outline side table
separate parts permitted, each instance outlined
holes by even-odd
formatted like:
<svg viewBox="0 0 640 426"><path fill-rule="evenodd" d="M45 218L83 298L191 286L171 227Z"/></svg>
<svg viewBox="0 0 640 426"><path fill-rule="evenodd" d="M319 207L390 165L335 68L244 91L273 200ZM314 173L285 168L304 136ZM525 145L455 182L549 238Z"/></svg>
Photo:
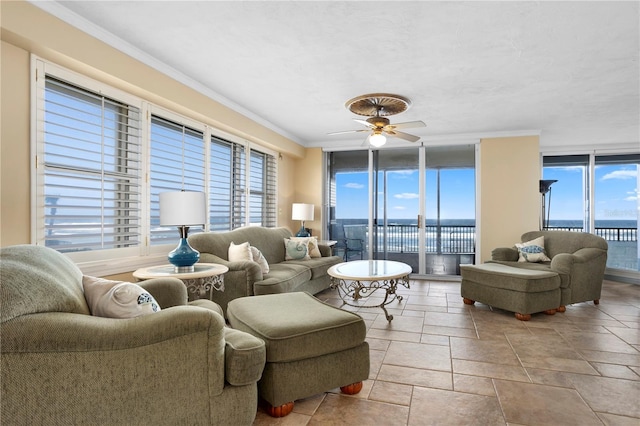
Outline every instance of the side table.
<svg viewBox="0 0 640 426"><path fill-rule="evenodd" d="M173 265L165 265L148 267L139 269L133 272L133 276L139 280L167 277L174 277L182 280L187 289L189 296L189 300L204 297L208 292L209 296L209 300L212 300L213 291L224 291L224 273L228 272L228 267L219 264L207 263L198 263L194 265L194 272L176 273Z"/></svg>

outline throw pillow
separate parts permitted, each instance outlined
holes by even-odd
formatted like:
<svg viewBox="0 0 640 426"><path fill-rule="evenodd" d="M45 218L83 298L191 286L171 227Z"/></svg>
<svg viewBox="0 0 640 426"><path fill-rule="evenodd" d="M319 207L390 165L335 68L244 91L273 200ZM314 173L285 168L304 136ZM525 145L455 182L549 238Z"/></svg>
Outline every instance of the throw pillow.
<svg viewBox="0 0 640 426"><path fill-rule="evenodd" d="M249 242L245 242L237 245L231 242L228 251L228 259L230 262L239 261L252 261L252 255L250 247Z"/></svg>
<svg viewBox="0 0 640 426"><path fill-rule="evenodd" d="M284 238L285 250L285 260L309 260L310 258L308 251L308 244L306 241L302 241L289 238Z"/></svg>
<svg viewBox="0 0 640 426"><path fill-rule="evenodd" d="M518 262L543 262L552 260L546 255L544 244L544 236L541 236L533 240L523 243L515 244L519 254Z"/></svg>
<svg viewBox="0 0 640 426"><path fill-rule="evenodd" d="M112 318L131 318L151 314L161 310L159 305L150 293L137 284L119 281L115 281L99 278L87 276L83 276L83 285L85 298L92 314L96 316Z"/></svg>
<svg viewBox="0 0 640 426"><path fill-rule="evenodd" d="M251 246L250 247L252 254L252 260L260 265L263 274L268 274L270 269L267 261L259 249L255 247Z"/></svg>
<svg viewBox="0 0 640 426"><path fill-rule="evenodd" d="M305 242L307 245L307 247L310 258L318 258L322 257L322 256L319 250L318 245L317 237L293 237L290 239Z"/></svg>

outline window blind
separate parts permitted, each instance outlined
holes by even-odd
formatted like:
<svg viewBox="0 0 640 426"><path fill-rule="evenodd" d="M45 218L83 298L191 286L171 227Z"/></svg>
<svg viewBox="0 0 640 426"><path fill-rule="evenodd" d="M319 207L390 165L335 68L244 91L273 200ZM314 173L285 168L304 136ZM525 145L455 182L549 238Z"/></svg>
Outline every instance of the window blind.
<svg viewBox="0 0 640 426"><path fill-rule="evenodd" d="M140 205L141 161L140 129L141 125L139 109L46 75L45 80L43 111L44 123L43 142L43 178L44 210L44 244L62 252L83 251L138 246L141 240Z"/></svg>
<svg viewBox="0 0 640 426"><path fill-rule="evenodd" d="M273 156L255 150L251 150L250 179L250 225L271 227L276 225L275 210L275 184L276 180L275 171L275 160Z"/></svg>
<svg viewBox="0 0 640 426"><path fill-rule="evenodd" d="M205 155L204 136L203 132L157 116L152 116L151 121L150 143L151 147L150 170L150 240L152 245L173 243L177 242L177 230L160 226L159 194L162 192L177 191L183 190L201 192L205 192ZM195 227L190 230L190 233L201 232L203 228Z"/></svg>
<svg viewBox="0 0 640 426"><path fill-rule="evenodd" d="M212 136L211 140L210 163L209 207L210 213L210 231L228 231L244 225L246 203L245 184L246 171L245 146L235 143Z"/></svg>

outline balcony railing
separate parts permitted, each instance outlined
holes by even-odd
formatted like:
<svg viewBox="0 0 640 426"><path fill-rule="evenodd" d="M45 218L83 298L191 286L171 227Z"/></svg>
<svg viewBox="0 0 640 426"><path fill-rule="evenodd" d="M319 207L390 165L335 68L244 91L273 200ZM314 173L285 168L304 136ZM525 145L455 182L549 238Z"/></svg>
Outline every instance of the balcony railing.
<svg viewBox="0 0 640 426"><path fill-rule="evenodd" d="M427 225L426 230L426 252L441 254L460 254L475 253L476 239L475 226L459 225ZM385 240L384 226L379 224L376 228L377 244L378 251L382 252L386 243L387 252L400 253L417 253L419 248L418 231L417 225L394 224L387 224ZM637 242L637 228L609 228L597 227L594 233L608 241L627 242ZM350 225L348 226L361 228L360 234L366 247L367 241L367 225ZM577 232L583 232L582 227L548 227L547 230L563 230Z"/></svg>
<svg viewBox="0 0 640 426"><path fill-rule="evenodd" d="M608 241L627 242L637 242L638 235L637 228L612 228L596 227L594 233ZM583 232L583 227L546 227L545 230L562 230L576 232Z"/></svg>

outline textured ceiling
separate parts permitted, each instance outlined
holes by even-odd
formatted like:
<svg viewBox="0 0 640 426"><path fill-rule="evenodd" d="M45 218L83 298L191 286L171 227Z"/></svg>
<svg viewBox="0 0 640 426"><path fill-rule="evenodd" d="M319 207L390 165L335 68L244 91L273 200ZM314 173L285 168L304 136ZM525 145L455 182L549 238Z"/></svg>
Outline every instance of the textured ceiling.
<svg viewBox="0 0 640 426"><path fill-rule="evenodd" d="M328 132L362 128L343 104L355 96L375 92L395 93L412 99L411 109L390 119L394 122L424 120L428 127L408 130L428 142L532 131L540 131L542 147L631 144L640 141L639 55L640 23L639 2L434 2L430 1L344 2L293 1L281 2L64 1L33 3L198 89L306 146L336 147L363 141L363 133L327 137Z"/></svg>

